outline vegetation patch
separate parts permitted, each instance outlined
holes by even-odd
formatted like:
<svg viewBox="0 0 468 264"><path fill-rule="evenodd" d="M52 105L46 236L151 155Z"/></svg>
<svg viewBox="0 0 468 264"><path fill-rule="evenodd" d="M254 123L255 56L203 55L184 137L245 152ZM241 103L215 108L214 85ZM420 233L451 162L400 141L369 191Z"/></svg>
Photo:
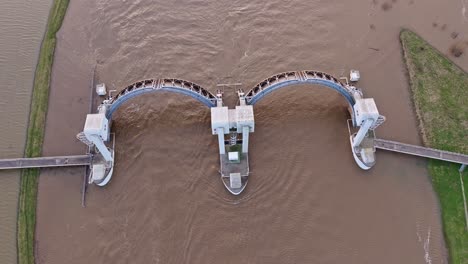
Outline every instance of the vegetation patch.
<svg viewBox="0 0 468 264"><path fill-rule="evenodd" d="M404 57L408 70L412 95L420 125L424 144L430 147L461 153L468 154L468 74L461 69L413 32L406 30L402 30L400 37L403 48ZM438 161L430 160L429 165L429 170L434 189L438 195L442 212L442 218L446 243L448 247L451 263L462 264L468 263L468 232L466 228L463 198L460 182L459 165ZM464 172L463 178L465 190L468 190L468 173Z"/></svg>
<svg viewBox="0 0 468 264"><path fill-rule="evenodd" d="M32 97L31 106L25 152L25 157L37 157L41 155L44 135L44 130L48 105L50 79L56 42L56 33L60 28L68 6L69 0L54 0L49 16L45 35L42 43L35 75ZM21 171L21 176L18 215L18 235L17 239L18 247L18 262L21 264L34 264L34 252L36 213L37 188L39 172L39 169L25 169Z"/></svg>

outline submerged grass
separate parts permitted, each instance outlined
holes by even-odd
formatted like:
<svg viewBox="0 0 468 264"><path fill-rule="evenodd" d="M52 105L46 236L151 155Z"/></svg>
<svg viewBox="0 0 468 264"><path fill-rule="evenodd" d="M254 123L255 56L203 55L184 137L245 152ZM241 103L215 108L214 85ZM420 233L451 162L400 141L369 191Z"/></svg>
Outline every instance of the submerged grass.
<svg viewBox="0 0 468 264"><path fill-rule="evenodd" d="M468 74L462 70L417 35L409 30L402 30L400 37L410 79L413 98L424 142L428 146L440 149L468 154ZM466 226L463 201L463 195L461 191L460 175L458 171L459 165L438 161L430 160L429 165L429 170L434 188L438 195L441 207L444 233L450 257L451 263L462 264L468 264L468 231ZM465 172L463 176L465 190L468 190L468 173Z"/></svg>
<svg viewBox="0 0 468 264"><path fill-rule="evenodd" d="M56 42L56 33L60 28L68 6L69 0L54 0L49 16L45 35L42 43L35 75L31 105L27 138L25 150L25 157L36 157L41 155L45 123L48 106L49 89L51 72ZM36 219L36 210L37 188L39 169L25 169L21 171L21 176L18 215L18 235L17 239L18 247L18 262L21 264L34 264L34 258L35 229Z"/></svg>

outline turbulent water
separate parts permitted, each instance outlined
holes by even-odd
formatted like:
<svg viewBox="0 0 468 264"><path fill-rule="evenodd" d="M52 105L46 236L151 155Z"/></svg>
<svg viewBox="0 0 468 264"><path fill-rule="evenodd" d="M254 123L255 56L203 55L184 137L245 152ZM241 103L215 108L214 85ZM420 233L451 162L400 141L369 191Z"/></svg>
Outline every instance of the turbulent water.
<svg viewBox="0 0 468 264"><path fill-rule="evenodd" d="M115 174L106 188L90 187L87 197L87 208L81 208L80 191L83 169L44 169L40 180L37 231L37 253L39 263L448 263L442 232L438 203L429 181L425 160L378 151L377 165L367 173L359 169L352 159L346 125L347 113L344 99L332 90L316 86L298 86L284 89L269 96L255 106L256 132L251 136L250 155L251 179L242 196L232 196L223 188L218 171L217 139L210 134L210 114L207 108L190 98L162 93L135 99L124 106L115 116L113 126L117 137ZM381 112L388 120L377 132L380 137L421 145L409 92L398 36L401 26L413 29L447 55L451 46L468 40L468 21L464 11L466 1L417 0L313 1L119 1L101 0L96 1L72 1L59 36L54 67L44 153L50 155L83 153L85 147L73 138L82 128L89 105L89 86L92 68L96 65L98 79L112 89L119 89L132 82L149 77L175 77L193 81L213 91L217 83L242 82L245 91L270 75L283 71L308 69L325 71L338 76L353 68L361 70L362 78L359 84L367 97L374 97ZM465 54L453 60L464 69L468 69L468 58ZM225 93L233 103L235 89L227 88Z"/></svg>
<svg viewBox="0 0 468 264"><path fill-rule="evenodd" d="M0 137L0 158L14 158L23 156L30 101L35 67L37 62L40 45L45 29L46 22L51 0L1 0L0 5ZM19 171L0 171L0 263L15 263L17 258L16 247L17 206L19 185Z"/></svg>

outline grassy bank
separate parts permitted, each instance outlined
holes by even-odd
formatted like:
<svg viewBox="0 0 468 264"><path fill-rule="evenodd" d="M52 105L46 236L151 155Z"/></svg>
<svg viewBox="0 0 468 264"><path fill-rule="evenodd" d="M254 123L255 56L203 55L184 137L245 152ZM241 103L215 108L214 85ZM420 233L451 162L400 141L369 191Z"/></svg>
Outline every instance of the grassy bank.
<svg viewBox="0 0 468 264"><path fill-rule="evenodd" d="M419 120L424 143L428 146L445 150L468 154L468 75L413 32L406 30L402 30L400 37L409 74L413 99ZM444 233L450 256L451 263L468 263L468 233L465 226L465 220L463 200L458 169L458 165L437 161L429 161L429 170L434 188L438 195L441 207ZM466 171L463 176L465 190L468 190L468 174Z"/></svg>
<svg viewBox="0 0 468 264"><path fill-rule="evenodd" d="M56 33L60 28L70 0L54 0L49 16L45 35L42 43L35 75L31 105L27 138L25 152L25 157L36 157L41 155L45 123L48 106L48 102L50 79L56 41ZM34 264L34 252L36 213L37 188L39 169L26 169L21 172L21 177L18 216L18 262L21 264Z"/></svg>

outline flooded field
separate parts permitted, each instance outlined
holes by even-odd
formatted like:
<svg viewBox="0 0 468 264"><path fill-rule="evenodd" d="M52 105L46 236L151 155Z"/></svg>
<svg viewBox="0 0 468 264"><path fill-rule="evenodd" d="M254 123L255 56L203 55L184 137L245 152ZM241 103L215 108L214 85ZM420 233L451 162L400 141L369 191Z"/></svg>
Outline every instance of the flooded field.
<svg viewBox="0 0 468 264"><path fill-rule="evenodd" d="M245 193L238 197L230 196L221 184L218 172L217 139L210 134L210 110L186 96L156 94L131 101L115 115L114 124L117 140L117 161L113 180L106 188L90 187L87 199L87 208L81 208L80 191L83 169L65 169L43 170L40 181L37 232L37 263L447 263L437 200L428 177L425 160L416 158L379 152L376 165L369 173L358 169L352 157L347 136L345 101L336 93L323 87L301 86L282 90L271 95L255 106L256 132L252 134L250 147L251 179ZM389 120L376 131L380 137L421 145L397 35L401 27L412 28L467 71L468 55L450 56L453 45L463 46L468 39L467 20L464 1L379 0L353 1L172 1L120 1L100 0L95 2L71 1L58 41L52 83L44 151L45 155L75 154L84 152L85 147L74 138L81 131L89 105L89 86L92 69L97 64L98 79L116 90L139 79L154 77L171 77L187 79L214 91L217 83L242 82L245 91L270 75L283 71L308 69L325 71L338 76L353 68L361 70L362 78L359 84L366 96L375 98L380 111ZM226 89L226 93L233 103L235 89Z"/></svg>
<svg viewBox="0 0 468 264"><path fill-rule="evenodd" d="M29 111L30 101L35 68L51 2L51 0L30 1L26 0L5 0L0 2L0 126L0 158L14 158L23 156ZM19 171L0 171L0 263L16 263L16 233L17 209L19 186Z"/></svg>

